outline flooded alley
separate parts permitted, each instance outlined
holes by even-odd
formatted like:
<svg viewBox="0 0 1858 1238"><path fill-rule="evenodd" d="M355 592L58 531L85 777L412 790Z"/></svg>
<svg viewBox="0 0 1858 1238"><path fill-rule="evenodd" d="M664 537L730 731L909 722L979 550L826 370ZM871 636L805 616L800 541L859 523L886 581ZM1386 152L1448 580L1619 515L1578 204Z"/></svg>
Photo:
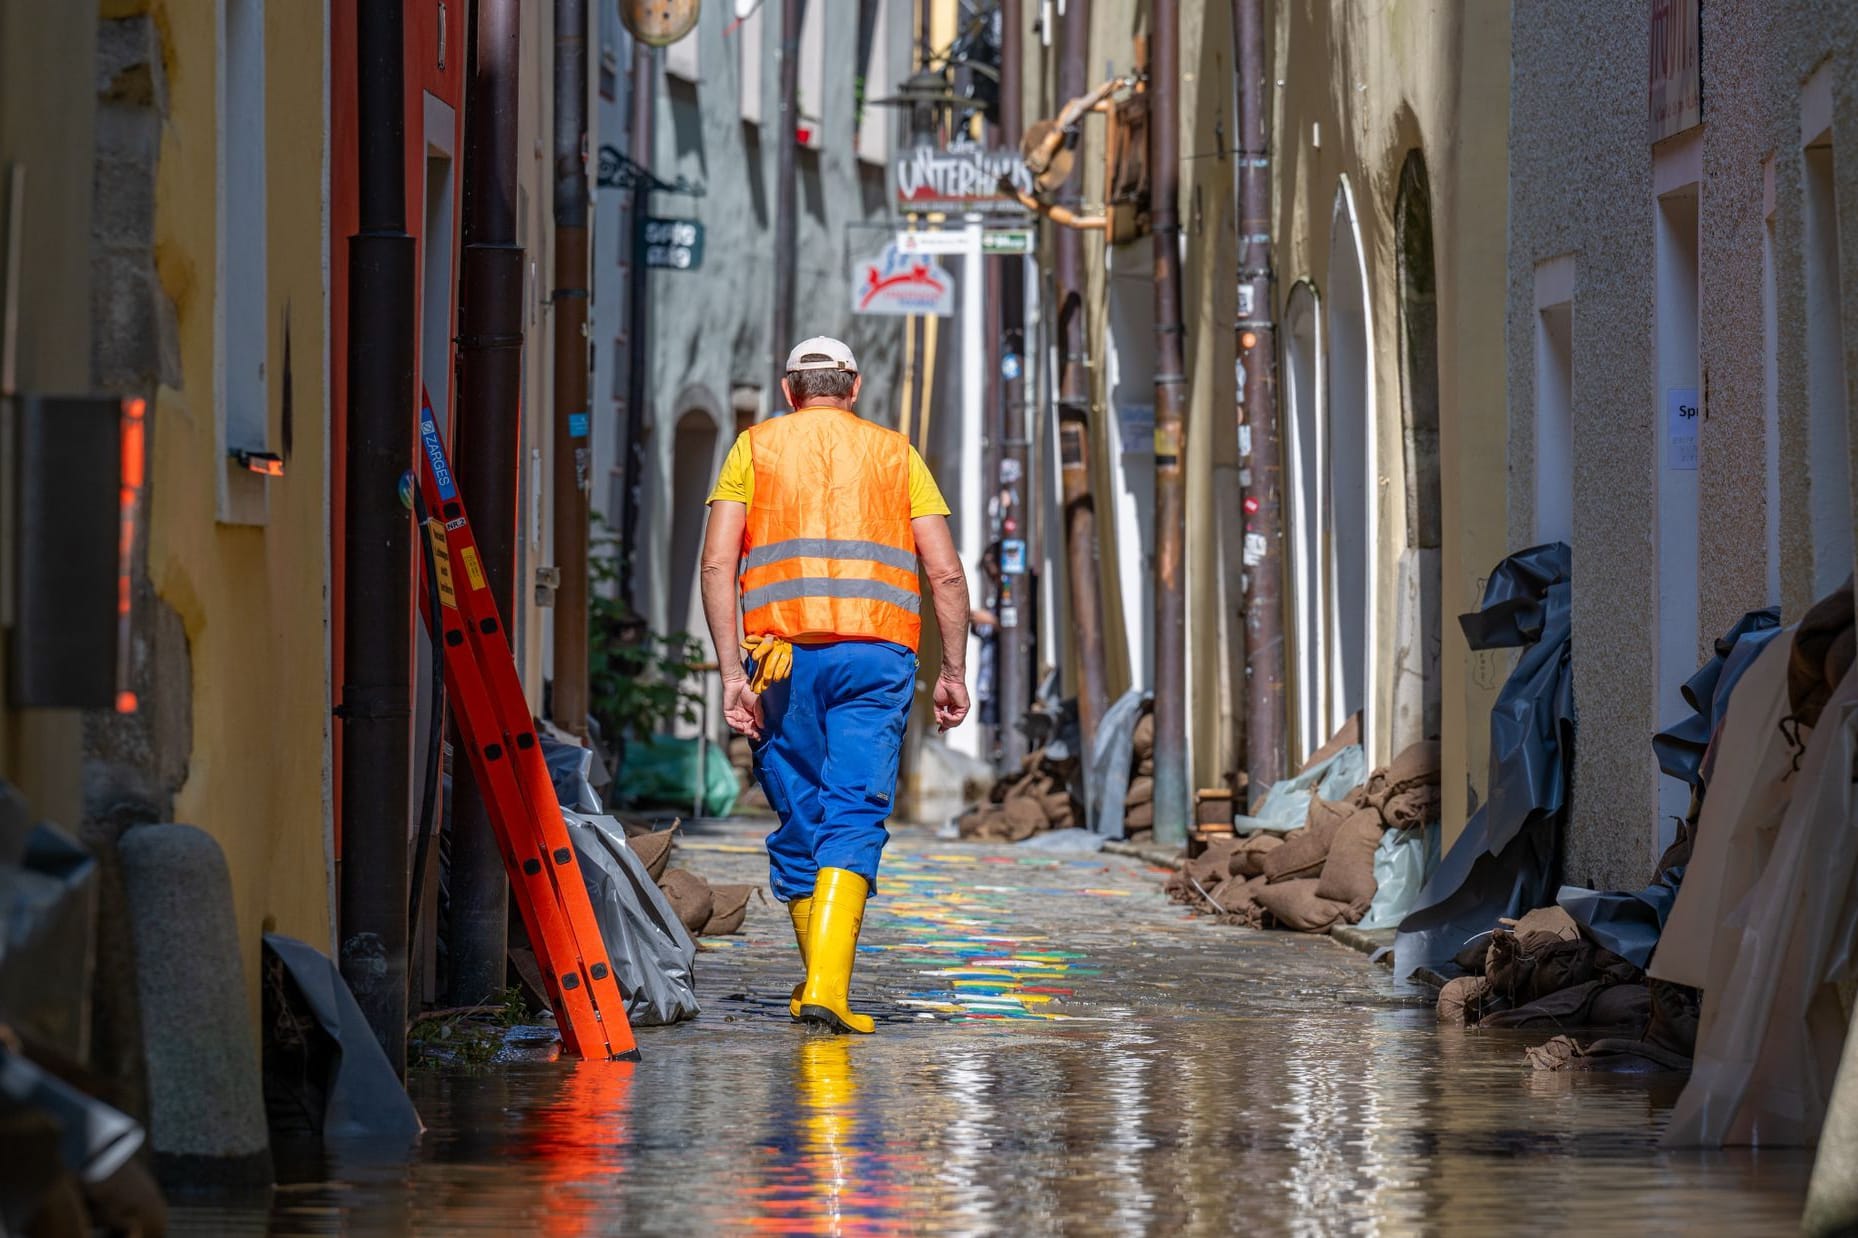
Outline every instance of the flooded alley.
<svg viewBox="0 0 1858 1238"><path fill-rule="evenodd" d="M1221 926L1161 898L1162 871L1129 858L955 843L905 828L892 841L860 955L853 998L880 1020L872 1038L834 1037L792 1025L783 1004L800 971L782 908L755 901L743 936L706 939L697 965L703 1015L676 1028L640 1029L642 1063L536 1063L474 1071L416 1072L409 1083L429 1129L411 1165L337 1151L327 1164L296 1162L280 1147L280 1183L268 1208L176 1208L176 1233L1046 1233L1786 1233L1796 1225L1812 1153L1667 1153L1655 1143L1680 1081L1532 1073L1521 1053L1532 1034L1438 1028L1426 989L1396 990L1385 969L1329 939ZM755 822L709 827L680 842L680 860L719 880L766 880Z"/></svg>

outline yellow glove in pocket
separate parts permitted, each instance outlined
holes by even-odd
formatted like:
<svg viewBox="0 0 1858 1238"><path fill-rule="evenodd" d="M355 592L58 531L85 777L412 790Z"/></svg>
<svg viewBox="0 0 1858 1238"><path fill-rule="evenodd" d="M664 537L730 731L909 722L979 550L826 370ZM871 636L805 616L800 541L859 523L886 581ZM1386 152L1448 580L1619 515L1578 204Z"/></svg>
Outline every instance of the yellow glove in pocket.
<svg viewBox="0 0 1858 1238"><path fill-rule="evenodd" d="M754 663L754 669L749 681L749 688L758 695L765 692L771 685L789 678L792 666L792 645L778 635L764 634L750 637L742 642L741 649Z"/></svg>

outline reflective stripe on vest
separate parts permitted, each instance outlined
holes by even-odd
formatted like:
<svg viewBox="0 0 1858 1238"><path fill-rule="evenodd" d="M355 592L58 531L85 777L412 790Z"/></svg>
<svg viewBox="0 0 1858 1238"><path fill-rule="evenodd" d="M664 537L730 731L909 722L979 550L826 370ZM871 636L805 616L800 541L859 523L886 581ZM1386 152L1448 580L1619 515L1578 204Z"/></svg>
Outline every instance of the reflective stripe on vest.
<svg viewBox="0 0 1858 1238"><path fill-rule="evenodd" d="M842 560L867 560L885 564L914 574L917 567L916 555L898 548L867 540L820 538L794 538L753 548L743 560L743 571L798 558Z"/></svg>
<svg viewBox="0 0 1858 1238"><path fill-rule="evenodd" d="M797 641L885 640L916 650L920 636L921 588L910 512L908 439L844 410L817 407L761 423L748 431L755 485L746 520L740 582L746 636L770 634Z"/></svg>

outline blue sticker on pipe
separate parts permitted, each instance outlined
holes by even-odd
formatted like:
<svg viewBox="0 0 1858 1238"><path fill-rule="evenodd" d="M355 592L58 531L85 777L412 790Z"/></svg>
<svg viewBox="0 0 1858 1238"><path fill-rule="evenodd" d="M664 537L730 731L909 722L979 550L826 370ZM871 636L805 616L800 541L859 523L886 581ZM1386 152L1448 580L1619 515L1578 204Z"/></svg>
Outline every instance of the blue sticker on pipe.
<svg viewBox="0 0 1858 1238"><path fill-rule="evenodd" d="M568 427L570 437L578 439L587 437L590 429L590 420L586 411L568 414Z"/></svg>

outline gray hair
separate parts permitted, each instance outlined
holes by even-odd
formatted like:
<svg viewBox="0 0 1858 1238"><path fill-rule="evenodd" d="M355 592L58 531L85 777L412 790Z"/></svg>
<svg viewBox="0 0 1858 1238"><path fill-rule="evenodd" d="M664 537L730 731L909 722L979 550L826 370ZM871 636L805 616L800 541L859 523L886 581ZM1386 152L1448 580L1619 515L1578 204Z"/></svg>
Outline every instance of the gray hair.
<svg viewBox="0 0 1858 1238"><path fill-rule="evenodd" d="M851 397L858 375L854 371L831 369L789 370L785 376L795 400L800 403L816 398L844 399Z"/></svg>

